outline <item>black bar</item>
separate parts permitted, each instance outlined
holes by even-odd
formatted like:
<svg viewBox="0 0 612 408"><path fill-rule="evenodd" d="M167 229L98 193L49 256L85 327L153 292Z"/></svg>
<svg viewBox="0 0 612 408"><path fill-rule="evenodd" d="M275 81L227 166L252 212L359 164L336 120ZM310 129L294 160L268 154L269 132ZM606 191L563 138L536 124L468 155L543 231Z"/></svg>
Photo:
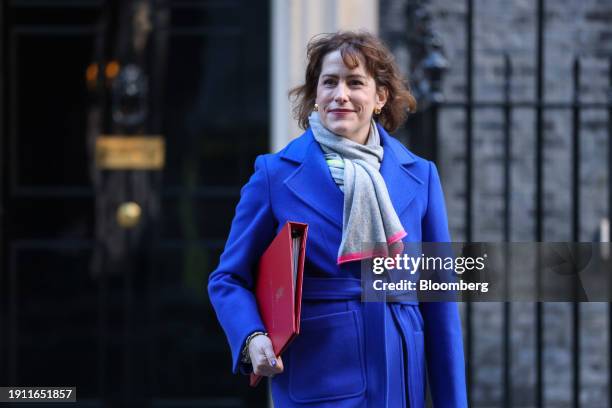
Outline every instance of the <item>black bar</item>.
<svg viewBox="0 0 612 408"><path fill-rule="evenodd" d="M164 305L160 299L162 291L162 277L161 232L161 228L155 228L153 243L151 250L151 254L152 262L150 278L150 285L149 312L151 317L149 322L150 344L149 352L150 354L150 382L151 398L156 399L161 397L160 374L161 365L160 360L162 347L160 341L160 327L159 322L164 320L161 314Z"/></svg>
<svg viewBox="0 0 612 408"><path fill-rule="evenodd" d="M431 150L432 148L432 161L438 165L439 151L439 138L438 117L439 111L438 107L440 102L434 101L430 107L431 129L432 145Z"/></svg>
<svg viewBox="0 0 612 408"><path fill-rule="evenodd" d="M109 301L108 303L109 290L108 275L105 267L100 269L100 274L97 278L99 283L98 316L98 331L99 335L98 342L98 390L100 400L105 400L107 392L107 374L108 370L107 361L108 346L110 339L108 327L109 323ZM95 251L105 251L101 242L97 242Z"/></svg>
<svg viewBox="0 0 612 408"><path fill-rule="evenodd" d="M151 36L151 40L153 47L152 58L153 62L150 70L152 79L150 101L152 114L148 116L149 128L152 134L164 134L164 103L165 105L164 91L166 87L167 65L162 62L167 60L169 40L167 33L167 29L170 24L170 13L168 5L166 1L159 1L153 13L154 17L153 30Z"/></svg>
<svg viewBox="0 0 612 408"><path fill-rule="evenodd" d="M5 67L7 80L5 94L7 104L10 108L5 111L7 124L5 128L7 131L5 142L9 157L19 157L17 149L17 121L19 110L17 87L19 80L19 73L17 69L17 52L15 44L16 36L12 31L12 24L9 23L5 34L8 38L5 39L6 49L3 56L6 57ZM8 187L4 191L10 195L18 187L19 183L17 175L17 160L7 160L6 168L7 176L4 181L8 181ZM10 11L6 10L7 14Z"/></svg>
<svg viewBox="0 0 612 408"><path fill-rule="evenodd" d="M612 57L610 57L608 64L609 81L608 96L608 159L608 220L608 229L609 233L608 240L611 241L612 231ZM608 305L608 387L608 406L612 407L612 387L610 386L612 382L612 301ZM612 285L611 283L610 291L612 292Z"/></svg>
<svg viewBox="0 0 612 408"><path fill-rule="evenodd" d="M579 105L580 81L580 62L577 57L574 62L573 73L573 82L574 86L573 93L574 108L572 110L572 239L575 243L580 241L580 196L579 192L580 186L580 109ZM572 314L573 358L572 367L573 377L572 387L573 407L578 408L580 405L580 315L580 304L575 297L572 307ZM578 294L579 283L578 276L578 271L574 269L576 280L574 287L575 294Z"/></svg>
<svg viewBox="0 0 612 408"><path fill-rule="evenodd" d="M172 0L171 5L171 9L187 8L191 8L195 9L200 8L207 8L220 7L224 8L235 7L239 7L242 3L239 1L230 1L226 0L220 1L209 1L203 2L200 0Z"/></svg>
<svg viewBox="0 0 612 408"><path fill-rule="evenodd" d="M18 312L17 293L18 288L17 259L17 252L14 246L9 246L9 270L10 280L8 290L9 288L9 335L8 360L9 382L8 386L14 386L19 385L17 376L18 368L18 329L17 316Z"/></svg>
<svg viewBox="0 0 612 408"><path fill-rule="evenodd" d="M69 0L56 0L52 2L45 0L13 0L9 2L11 7L20 8L57 8L55 9L64 8L94 8L102 6L105 0L83 0L79 1Z"/></svg>
<svg viewBox="0 0 612 408"><path fill-rule="evenodd" d="M160 30L169 36L177 37L178 36L193 36L197 37L200 36L223 37L237 37L243 32L237 27L227 26L213 27L209 26L207 27L201 26L203 27L174 27L166 29L162 29Z"/></svg>
<svg viewBox="0 0 612 408"><path fill-rule="evenodd" d="M182 248L187 245L197 247L201 247L206 249L221 250L225 247L225 240L221 239L160 239L158 243L155 248L158 249L178 249Z"/></svg>
<svg viewBox="0 0 612 408"><path fill-rule="evenodd" d="M34 24L30 25L20 24L21 25L16 25L11 29L11 33L17 35L35 35L47 37L50 36L76 36L93 35L97 34L97 26L93 24L87 25L73 25L67 26Z"/></svg>
<svg viewBox="0 0 612 408"><path fill-rule="evenodd" d="M466 29L467 33L466 38L467 42L466 47L466 104L465 108L466 122L466 192L465 229L466 227L465 238L466 242L471 242L473 237L472 224L472 195L473 191L472 184L473 162L473 77L474 55L473 45L474 29L474 23L473 0L466 0ZM472 395L471 390L473 378L472 372L473 342L473 324L472 320L473 309L468 297L466 304L466 325L467 329L466 338L466 368L467 384L468 406L472 406Z"/></svg>
<svg viewBox="0 0 612 408"><path fill-rule="evenodd" d="M179 198L186 197L193 200L200 199L227 199L238 200L240 196L240 186L224 187L220 186L208 186L188 188L177 186L167 186L165 187L161 187L161 194L162 198Z"/></svg>
<svg viewBox="0 0 612 408"><path fill-rule="evenodd" d="M4 234L7 229L5 225L5 211L7 210L5 206L4 183L4 163L6 163L4 156L4 147L6 131L4 111L5 107L4 100L4 79L6 74L5 69L5 57L4 34L5 25L4 16L5 1L0 4L0 333L6 333L7 331L4 314L7 307L5 303L8 298L8 293L5 293L6 289L5 281L6 277L6 273L5 243ZM4 341L6 336L0 335L0 379L6 379L9 374L5 372L9 362L5 361L6 355Z"/></svg>
<svg viewBox="0 0 612 408"><path fill-rule="evenodd" d="M545 110L566 110L574 107L574 102L548 101L544 101L540 102L536 101L522 101L512 101L508 103L514 108L535 109L539 107ZM475 109L503 109L508 102L503 101L485 100L483 101L472 101L471 106ZM610 106L610 102L582 102L578 105L584 110L591 109L595 110L604 109L608 109ZM460 109L465 109L469 102L464 101L446 101L438 104L439 107L445 109L451 109L455 108Z"/></svg>
<svg viewBox="0 0 612 408"><path fill-rule="evenodd" d="M544 17L545 4L545 0L538 0L537 7L537 28L536 43L537 74L536 83L536 98L538 105L536 108L536 124L535 122L536 140L535 168L536 174L535 215L535 235L537 243L543 241L543 228L544 224L543 201L543 127L544 129L542 103L544 99L544 33L545 15ZM542 302L536 302L535 331L536 329L536 351L535 355L536 361L536 407L543 407L544 386L543 369L543 306ZM541 291L541 278L539 272L536 275L536 288L538 295ZM537 271L541 271L539 267L541 259L538 252L536 261Z"/></svg>
<svg viewBox="0 0 612 408"><path fill-rule="evenodd" d="M504 99L505 103L504 110L504 206L504 222L503 227L504 241L508 243L511 239L510 220L511 222L511 165L512 151L511 136L512 116L510 100L511 100L511 86L512 68L509 55L505 53L504 60ZM503 407L508 408L512 406L512 388L510 368L511 360L511 333L510 329L511 317L511 310L509 301L505 301L503 305L503 334L502 338L503 344ZM509 266L510 258L507 253L508 249L506 246L504 282L505 299L509 299Z"/></svg>
<svg viewBox="0 0 612 408"><path fill-rule="evenodd" d="M132 360L133 356L132 349L132 327L133 323L132 314L133 303L132 299L133 281L132 276L134 264L133 259L134 255L134 251L130 251L127 255L127 266L123 271L124 274L123 278L124 302L123 306L124 310L124 331L123 369L124 371L122 399L128 403L127 405L131 405L132 399L132 377L133 373L132 366ZM130 231L127 231L126 242L132 242Z"/></svg>
<svg viewBox="0 0 612 408"><path fill-rule="evenodd" d="M466 120L466 213L466 233L466 242L472 242L473 237L472 220L472 213L473 199L472 195L473 189L472 179L473 175L473 80L474 53L473 46L473 28L474 24L473 7L473 0L467 0L467 38L466 83L466 104L465 108Z"/></svg>
<svg viewBox="0 0 612 408"><path fill-rule="evenodd" d="M505 53L504 58L504 104L503 108L504 118L504 199L504 222L503 227L504 241L509 242L511 237L510 237L511 199L511 163L512 151L511 136L512 116L511 93L512 66L509 55Z"/></svg>
<svg viewBox="0 0 612 408"><path fill-rule="evenodd" d="M93 198L95 195L93 188L85 187L53 186L25 186L22 184L11 189L9 198L58 198L62 199L69 198Z"/></svg>

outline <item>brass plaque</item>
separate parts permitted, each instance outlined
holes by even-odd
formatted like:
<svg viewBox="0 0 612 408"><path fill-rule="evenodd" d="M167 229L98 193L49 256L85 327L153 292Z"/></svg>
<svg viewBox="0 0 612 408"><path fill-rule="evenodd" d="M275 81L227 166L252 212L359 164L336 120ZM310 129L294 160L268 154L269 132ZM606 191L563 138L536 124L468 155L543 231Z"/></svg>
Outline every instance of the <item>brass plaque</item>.
<svg viewBox="0 0 612 408"><path fill-rule="evenodd" d="M96 166L101 169L114 170L159 170L163 168L165 160L165 142L163 136L156 135L144 136L102 135L96 139Z"/></svg>

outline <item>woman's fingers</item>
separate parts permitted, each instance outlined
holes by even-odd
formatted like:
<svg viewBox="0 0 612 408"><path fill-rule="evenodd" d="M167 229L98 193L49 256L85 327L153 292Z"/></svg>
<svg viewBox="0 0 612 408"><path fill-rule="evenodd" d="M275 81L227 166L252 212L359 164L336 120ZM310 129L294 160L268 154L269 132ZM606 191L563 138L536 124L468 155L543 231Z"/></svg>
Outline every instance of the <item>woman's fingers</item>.
<svg viewBox="0 0 612 408"><path fill-rule="evenodd" d="M264 355L262 355L254 361L253 362L253 372L258 375L266 376L270 376L274 374L270 365L267 359Z"/></svg>
<svg viewBox="0 0 612 408"><path fill-rule="evenodd" d="M281 357L279 356L275 356L272 346L270 341L269 345L264 350L265 355L272 373L273 374L279 374L283 372L284 368Z"/></svg>
<svg viewBox="0 0 612 408"><path fill-rule="evenodd" d="M275 368L276 368L277 364L277 360L272 347L271 342L267 342L269 343L263 345L263 351L266 358L270 367Z"/></svg>
<svg viewBox="0 0 612 408"><path fill-rule="evenodd" d="M253 368L253 372L258 375L268 376L272 376L283 372L284 368L281 358L275 356L270 339L264 335L254 337L249 346L249 351Z"/></svg>

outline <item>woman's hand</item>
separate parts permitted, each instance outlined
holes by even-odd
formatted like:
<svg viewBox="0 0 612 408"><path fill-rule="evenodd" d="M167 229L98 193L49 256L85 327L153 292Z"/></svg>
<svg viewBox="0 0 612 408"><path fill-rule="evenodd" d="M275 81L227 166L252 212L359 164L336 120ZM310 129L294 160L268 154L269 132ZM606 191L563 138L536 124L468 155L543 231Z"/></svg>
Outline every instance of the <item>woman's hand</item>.
<svg viewBox="0 0 612 408"><path fill-rule="evenodd" d="M271 341L268 336L262 334L256 336L250 341L248 350L254 373L257 375L272 377L276 374L282 373L284 369L281 357L276 357L274 353Z"/></svg>

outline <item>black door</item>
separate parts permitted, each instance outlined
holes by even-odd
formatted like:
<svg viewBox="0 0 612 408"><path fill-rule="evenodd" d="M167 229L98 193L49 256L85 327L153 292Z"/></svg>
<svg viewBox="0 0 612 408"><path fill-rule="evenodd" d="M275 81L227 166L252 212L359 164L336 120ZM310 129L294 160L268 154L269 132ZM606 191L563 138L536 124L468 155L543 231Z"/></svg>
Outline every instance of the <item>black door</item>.
<svg viewBox="0 0 612 408"><path fill-rule="evenodd" d="M205 292L207 277L217 264L241 188L251 173L255 156L267 150L269 129L269 9L267 1L178 1L14 0L1 2L0 125L1 185L0 232L0 386L77 386L77 400L90 406L264 406L266 387L253 391L246 386L246 378L232 375L229 351ZM164 135L166 164L159 170L102 170L95 162L95 142L100 135L119 133L126 135ZM145 85L144 116L138 126L117 126L114 84L118 74L129 64L141 67ZM142 211L135 227L121 227L115 215L121 204L134 201ZM149 33L143 51L135 57L121 47L140 41L130 23Z"/></svg>

